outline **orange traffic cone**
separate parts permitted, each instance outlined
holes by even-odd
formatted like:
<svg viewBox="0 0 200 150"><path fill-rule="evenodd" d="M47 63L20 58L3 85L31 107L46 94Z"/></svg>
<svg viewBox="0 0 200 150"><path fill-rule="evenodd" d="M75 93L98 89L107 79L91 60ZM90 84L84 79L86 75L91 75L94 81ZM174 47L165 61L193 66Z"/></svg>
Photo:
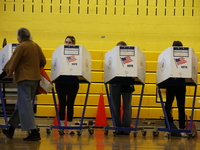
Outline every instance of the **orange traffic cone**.
<svg viewBox="0 0 200 150"><path fill-rule="evenodd" d="M101 127L106 126L108 126L107 120L106 113L104 105L104 100L103 95L101 92L100 94L98 106L96 117L95 124L95 126Z"/></svg>
<svg viewBox="0 0 200 150"><path fill-rule="evenodd" d="M124 110L124 102L122 102L120 110L120 114L121 120L123 120ZM130 125L131 128L134 128L134 125Z"/></svg>
<svg viewBox="0 0 200 150"><path fill-rule="evenodd" d="M54 119L54 124L53 122L54 126L58 126L58 122L57 113ZM57 110L58 108L58 113L59 111L59 104Z"/></svg>
<svg viewBox="0 0 200 150"><path fill-rule="evenodd" d="M58 120L57 115L54 119L54 124L53 122L54 126L58 126Z"/></svg>
<svg viewBox="0 0 200 150"><path fill-rule="evenodd" d="M124 108L124 103L122 101L120 109L120 113L121 121L123 120L124 110L123 106Z"/></svg>

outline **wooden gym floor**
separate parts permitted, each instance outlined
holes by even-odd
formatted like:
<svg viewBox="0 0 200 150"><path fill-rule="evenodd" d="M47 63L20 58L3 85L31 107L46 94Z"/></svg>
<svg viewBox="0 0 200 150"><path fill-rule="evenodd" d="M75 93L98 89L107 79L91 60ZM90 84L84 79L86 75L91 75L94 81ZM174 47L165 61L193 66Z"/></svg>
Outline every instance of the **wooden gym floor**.
<svg viewBox="0 0 200 150"><path fill-rule="evenodd" d="M0 150L199 150L200 146L200 140L197 138L190 138L174 137L168 138L164 137L164 132L159 131L159 137L154 137L152 133L153 129L146 129L147 133L144 137L141 132L139 130L136 137L133 136L133 130L130 135L119 135L113 136L113 130L109 130L108 135L104 135L104 131L99 128L94 128L94 132L91 136L87 129L83 129L81 136L78 136L77 133L73 136L65 134L61 136L57 129L53 129L50 134L46 134L46 127L40 127L41 141L23 141L22 139L27 136L27 132L20 129L16 129L13 139L8 139L0 132ZM197 134L200 134L199 130Z"/></svg>

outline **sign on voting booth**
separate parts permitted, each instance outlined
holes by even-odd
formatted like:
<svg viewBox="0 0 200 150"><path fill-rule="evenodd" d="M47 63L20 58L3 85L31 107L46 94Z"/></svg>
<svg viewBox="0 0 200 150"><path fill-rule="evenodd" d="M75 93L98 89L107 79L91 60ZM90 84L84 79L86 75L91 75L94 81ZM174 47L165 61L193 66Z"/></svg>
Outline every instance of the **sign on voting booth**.
<svg viewBox="0 0 200 150"><path fill-rule="evenodd" d="M142 83L145 83L145 73L146 69L145 56L137 46L117 46L105 54L104 67L104 82L106 83L114 81L117 78L123 77L127 77L134 78L134 81Z"/></svg>
<svg viewBox="0 0 200 150"><path fill-rule="evenodd" d="M53 52L52 56L51 75L51 81L56 82L60 82L67 77L69 78L72 77L77 77L79 81L80 80L88 82L91 82L91 54L81 45L61 45Z"/></svg>
<svg viewBox="0 0 200 150"><path fill-rule="evenodd" d="M190 47L169 47L160 54L158 58L157 71L156 82L157 84L161 84L168 80L168 79L175 78L185 78L185 83L188 84L197 84L198 66L198 57L195 53L193 49Z"/></svg>
<svg viewBox="0 0 200 150"><path fill-rule="evenodd" d="M19 43L8 43L7 45L0 50L0 63L1 61L0 70L0 74L2 71L2 69L10 58L15 49L18 44L19 46Z"/></svg>

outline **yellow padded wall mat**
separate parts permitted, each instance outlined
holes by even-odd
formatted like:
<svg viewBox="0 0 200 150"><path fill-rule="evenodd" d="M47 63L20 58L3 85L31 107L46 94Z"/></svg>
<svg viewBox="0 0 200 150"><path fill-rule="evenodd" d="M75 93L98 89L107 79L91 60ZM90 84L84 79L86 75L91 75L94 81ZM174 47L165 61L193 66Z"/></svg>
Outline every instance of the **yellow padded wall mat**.
<svg viewBox="0 0 200 150"><path fill-rule="evenodd" d="M47 64L44 68L51 69L51 57L52 53L59 45L64 44L64 40L67 35L73 35L76 39L76 44L82 45L92 53L92 79L86 117L95 117L95 114L99 98L99 93L105 93L105 87L103 83L103 60L105 52L110 50L121 40L125 41L128 45L137 46L146 54L147 66L145 93L142 106L141 117L148 118L157 118L162 115L162 111L160 103L156 103L155 96L156 87L155 82L155 74L158 54L171 45L174 40L178 40L182 41L184 46L191 46L196 52L200 52L200 32L199 28L200 20L200 0L0 0L0 48L2 45L3 39L6 38L8 43L13 43L17 42L16 32L19 28L24 27L28 28L32 34L33 40L41 46L47 57ZM38 97L37 116L55 116L55 111L52 102L52 96L45 96L45 102L43 94ZM85 95L83 94L86 90L86 85L81 85L76 102L76 112L75 117L80 117L82 105L81 103ZM138 103L141 86L136 86L136 90L133 94L133 117L135 117L136 107ZM187 88L187 98L186 107L190 108L192 99L193 87ZM108 104L105 94L105 105ZM200 90L197 90L198 100ZM199 108L199 101L195 105ZM108 107L106 107L107 112L109 113ZM148 112L149 116L146 115Z"/></svg>
<svg viewBox="0 0 200 150"><path fill-rule="evenodd" d="M122 40L126 41L128 45L139 46L142 50L155 51L161 51L172 44L172 41L179 40L183 42L184 46L189 46L193 47L195 51L199 51L200 44L199 40L200 32L199 28L200 20L200 0L0 0L0 43L5 37L8 42L17 42L16 37L16 32L18 28L25 27L30 30L34 41L38 43L43 48L50 48L55 49L64 42L64 38L68 35L76 36L77 44L83 45L90 50L108 50L115 46L117 42Z"/></svg>

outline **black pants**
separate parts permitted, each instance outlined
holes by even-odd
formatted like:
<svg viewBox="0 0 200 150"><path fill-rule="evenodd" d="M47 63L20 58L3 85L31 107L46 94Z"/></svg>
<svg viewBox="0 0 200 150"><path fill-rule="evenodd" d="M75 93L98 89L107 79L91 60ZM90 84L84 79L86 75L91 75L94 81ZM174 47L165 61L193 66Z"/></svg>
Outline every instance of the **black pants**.
<svg viewBox="0 0 200 150"><path fill-rule="evenodd" d="M175 95L176 96L178 109L179 119L179 128L184 129L185 127L185 100L186 86L168 86L166 89L166 100L165 107L167 115L169 122L170 123L174 122L173 121L173 118L171 112L172 106L174 99Z"/></svg>
<svg viewBox="0 0 200 150"><path fill-rule="evenodd" d="M74 104L75 100L79 87L79 83L56 83L55 86L57 92L59 103L59 112L60 120L65 120L65 109L67 105L67 121L72 121L74 112Z"/></svg>

